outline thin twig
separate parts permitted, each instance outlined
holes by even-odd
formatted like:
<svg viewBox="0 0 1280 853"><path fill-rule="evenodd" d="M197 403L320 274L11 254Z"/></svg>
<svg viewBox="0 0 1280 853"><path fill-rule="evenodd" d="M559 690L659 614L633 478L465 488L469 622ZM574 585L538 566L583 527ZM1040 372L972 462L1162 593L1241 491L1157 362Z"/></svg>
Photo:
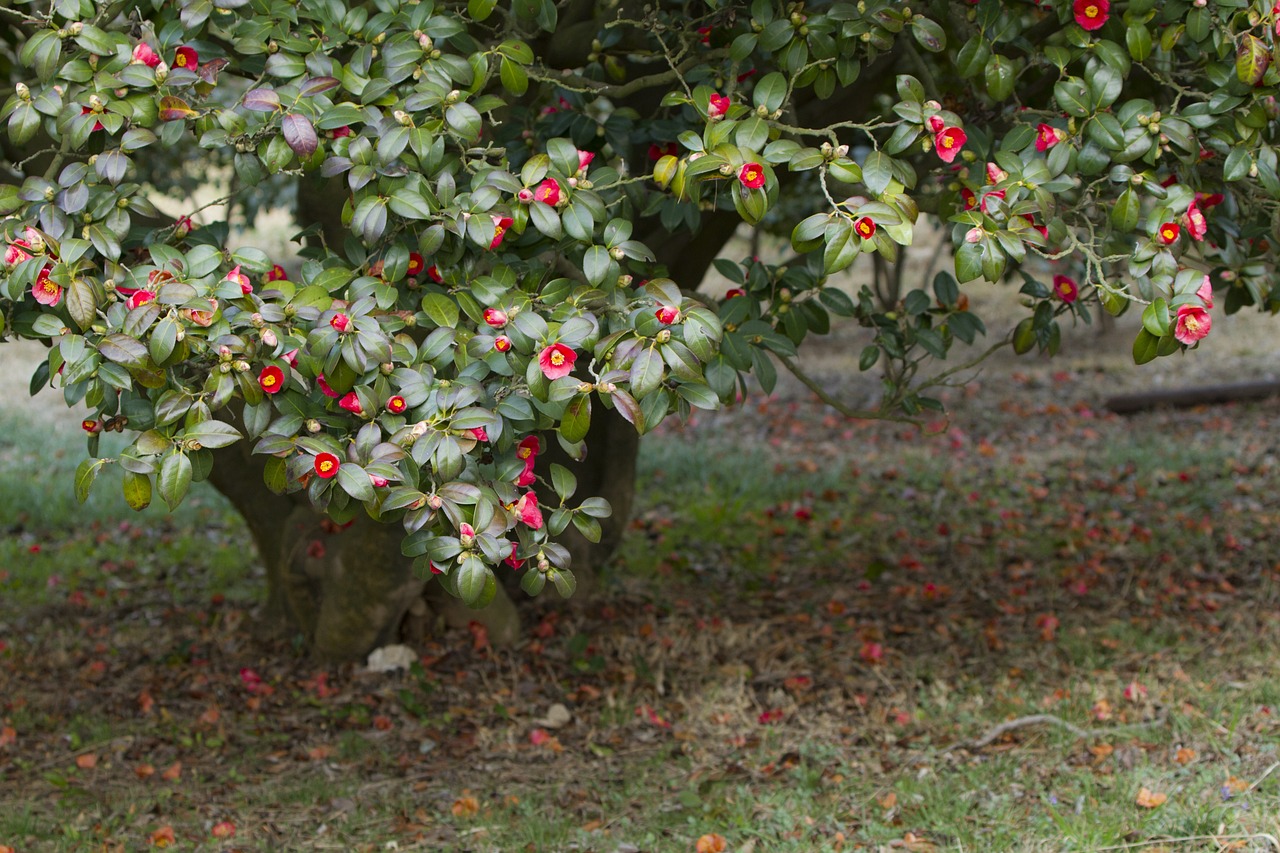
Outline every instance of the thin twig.
<svg viewBox="0 0 1280 853"><path fill-rule="evenodd" d="M1224 841L1266 839L1275 849L1280 850L1280 841L1275 836L1265 833L1221 835L1202 835L1167 838L1154 838L1148 840L1098 848L1094 848L1095 852L1127 850L1159 844L1163 844L1198 841L1212 841L1219 844Z"/></svg>
<svg viewBox="0 0 1280 853"><path fill-rule="evenodd" d="M1043 724L1052 724L1066 729L1078 739L1090 739L1105 736L1122 730L1163 724L1166 719L1162 716L1146 722L1117 726L1100 729L1085 729L1068 722L1054 715L1046 714L1035 714L1006 721L994 727L980 738L948 747L944 752L950 752L957 749L977 750L987 746L1006 733L1019 728Z"/></svg>
<svg viewBox="0 0 1280 853"><path fill-rule="evenodd" d="M856 410L833 397L814 379L802 371L796 363L789 358L778 353L774 353L775 357L806 387L816 395L822 402L848 417L856 419L879 420L906 423L920 427L922 422L911 417L893 415L881 410Z"/></svg>
<svg viewBox="0 0 1280 853"><path fill-rule="evenodd" d="M1254 790L1274 771L1278 768L1280 768L1280 762L1276 762L1271 765L1264 773L1245 790L1246 794Z"/></svg>

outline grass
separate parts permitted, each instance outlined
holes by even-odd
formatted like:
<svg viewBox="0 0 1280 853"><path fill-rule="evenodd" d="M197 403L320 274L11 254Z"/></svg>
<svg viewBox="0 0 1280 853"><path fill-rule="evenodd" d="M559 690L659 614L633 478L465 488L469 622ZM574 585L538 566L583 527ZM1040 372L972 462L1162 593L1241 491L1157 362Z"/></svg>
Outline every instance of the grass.
<svg viewBox="0 0 1280 853"><path fill-rule="evenodd" d="M0 494L12 534L0 543L0 842L23 850L140 849L169 826L180 850L343 849L690 851L705 834L724 835L730 850L1280 850L1280 686L1274 677L1280 561L1274 543L1276 474L1269 439L1276 404L1117 420L1064 404L1060 386L1045 380L1001 407L956 400L956 416L929 435L835 419L803 398L768 400L647 441L637 516L600 601L574 610L539 601L529 609L527 639L515 650L476 648L469 635L437 636L411 674L385 677L311 666L290 647L265 647L247 637L262 584L223 503L205 490L174 516L123 514L109 484L83 508L66 497L82 437L0 414ZM980 747L974 742L1004 722L1049 714L1086 734L1052 722L1014 726ZM553 704L565 705L573 721L559 729L544 722ZM240 670L255 669L268 689L250 692ZM236 826L233 839L214 836L224 820Z"/></svg>

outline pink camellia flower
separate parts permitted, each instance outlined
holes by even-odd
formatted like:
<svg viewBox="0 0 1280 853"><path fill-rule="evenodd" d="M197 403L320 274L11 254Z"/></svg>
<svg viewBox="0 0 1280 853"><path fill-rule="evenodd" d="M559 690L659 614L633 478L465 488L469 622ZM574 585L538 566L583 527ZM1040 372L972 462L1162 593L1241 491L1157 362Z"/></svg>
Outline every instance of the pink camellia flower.
<svg viewBox="0 0 1280 853"><path fill-rule="evenodd" d="M1175 222L1165 222L1159 228L1157 234L1159 241L1164 245L1170 245L1177 241L1181 230L1180 226Z"/></svg>
<svg viewBox="0 0 1280 853"><path fill-rule="evenodd" d="M41 270L32 286L32 296L39 303L51 307L57 306L61 301L63 294L63 288L51 280L49 276L49 266Z"/></svg>
<svg viewBox="0 0 1280 853"><path fill-rule="evenodd" d="M179 241L188 236L195 227L190 217L186 216L177 220L174 225L174 235Z"/></svg>
<svg viewBox="0 0 1280 853"><path fill-rule="evenodd" d="M986 170L988 182L995 184L1008 179L1008 173L1000 168L993 162L986 163Z"/></svg>
<svg viewBox="0 0 1280 853"><path fill-rule="evenodd" d="M1055 295L1064 302L1068 304L1074 303L1078 299L1079 288L1076 281L1064 275L1055 275L1053 279L1053 290Z"/></svg>
<svg viewBox="0 0 1280 853"><path fill-rule="evenodd" d="M330 479L337 475L340 465L340 461L336 455L326 452L322 452L315 457L314 466L314 470L316 475L323 479Z"/></svg>
<svg viewBox="0 0 1280 853"><path fill-rule="evenodd" d="M141 42L133 48L131 64L143 64L150 68L154 68L160 64L161 58L159 54L145 42Z"/></svg>
<svg viewBox="0 0 1280 853"><path fill-rule="evenodd" d="M156 296L154 292L147 290L136 290L127 300L127 307L131 310L155 300Z"/></svg>
<svg viewBox="0 0 1280 853"><path fill-rule="evenodd" d="M764 186L766 182L766 178L762 167L759 163L749 162L742 166L738 174L738 178L742 185L749 189L758 189Z"/></svg>
<svg viewBox="0 0 1280 853"><path fill-rule="evenodd" d="M172 64L174 68L179 68L194 72L198 69L199 64L197 51L189 46L181 46L175 52L175 57Z"/></svg>
<svg viewBox="0 0 1280 853"><path fill-rule="evenodd" d="M1174 334L1175 339L1184 344L1189 346L1194 344L1209 334L1212 324L1211 316L1204 307L1187 304L1179 307L1176 314Z"/></svg>
<svg viewBox="0 0 1280 853"><path fill-rule="evenodd" d="M1066 132L1051 125L1040 123L1037 128L1037 132L1035 146L1037 151L1042 152L1046 151L1054 146L1066 138Z"/></svg>
<svg viewBox="0 0 1280 853"><path fill-rule="evenodd" d="M83 420L81 425L83 430L89 434L97 434L103 431L103 424L99 419L89 418Z"/></svg>
<svg viewBox="0 0 1280 853"><path fill-rule="evenodd" d="M274 264L266 276L266 281L271 282L284 280L288 280L288 275L284 268L278 264Z"/></svg>
<svg viewBox="0 0 1280 853"><path fill-rule="evenodd" d="M283 354L281 358L287 362L292 368L297 369L297 361L298 349L295 348Z"/></svg>
<svg viewBox="0 0 1280 853"><path fill-rule="evenodd" d="M980 242L985 236L984 231L978 227L974 227L965 233L964 241L971 244Z"/></svg>
<svg viewBox="0 0 1280 853"><path fill-rule="evenodd" d="M333 399L337 399L342 396L332 388L327 382L323 373L316 375L317 383L324 395Z"/></svg>
<svg viewBox="0 0 1280 853"><path fill-rule="evenodd" d="M31 259L32 255L25 250L30 248L30 244L24 240L18 239L7 247L4 258L4 262L6 266L12 267L27 260Z"/></svg>
<svg viewBox="0 0 1280 853"><path fill-rule="evenodd" d="M496 249L502 242L507 229L514 223L512 217L500 217L495 215L491 215L495 228L495 234L489 248L492 250Z"/></svg>
<svg viewBox="0 0 1280 853"><path fill-rule="evenodd" d="M934 115L929 117L928 124L930 131L936 134L942 131L946 127L945 122L940 116Z"/></svg>
<svg viewBox="0 0 1280 853"><path fill-rule="evenodd" d="M540 451L540 442L537 436L527 436L518 444L516 452L518 458L524 462L524 469L515 482L518 487L526 487L532 485L536 479L534 471L537 455Z"/></svg>
<svg viewBox="0 0 1280 853"><path fill-rule="evenodd" d="M210 306L209 310L186 308L179 311L180 316L195 325L201 327L207 327L213 324L218 308L217 299L209 298L207 300ZM274 334L270 329L265 329L262 334L263 342L269 346L275 347ZM268 343L268 335L272 337L272 341Z"/></svg>
<svg viewBox="0 0 1280 853"><path fill-rule="evenodd" d="M489 442L489 438L485 427L478 427L467 430L467 431L475 440L482 442Z"/></svg>
<svg viewBox="0 0 1280 853"><path fill-rule="evenodd" d="M235 283L239 286L243 294L247 295L252 292L253 288L248 276L241 272L240 265L237 265L226 275L225 280Z"/></svg>
<svg viewBox="0 0 1280 853"><path fill-rule="evenodd" d="M1147 688L1136 681L1137 680L1133 680L1125 687L1122 695L1127 701L1136 703L1146 699L1148 694Z"/></svg>
<svg viewBox="0 0 1280 853"><path fill-rule="evenodd" d="M521 189L517 193L517 200L522 204L531 204L534 200L534 191L526 187Z"/></svg>
<svg viewBox="0 0 1280 853"><path fill-rule="evenodd" d="M585 172L595 156L595 152L580 150L577 151L579 161L578 174Z"/></svg>
<svg viewBox="0 0 1280 853"><path fill-rule="evenodd" d="M330 134L333 138L342 138L351 136L351 130L349 126L344 125L331 131Z"/></svg>
<svg viewBox="0 0 1280 853"><path fill-rule="evenodd" d="M483 314L484 322L488 325L495 328L503 328L508 323L509 318L506 312L495 308L485 308Z"/></svg>
<svg viewBox="0 0 1280 853"><path fill-rule="evenodd" d="M711 94L708 106L708 115L713 118L724 116L727 112L731 104L730 98L726 96L718 94Z"/></svg>
<svg viewBox="0 0 1280 853"><path fill-rule="evenodd" d="M1197 206L1194 200L1189 206L1186 215L1188 232L1196 241L1203 241L1207 231L1207 221L1203 213Z"/></svg>
<svg viewBox="0 0 1280 853"><path fill-rule="evenodd" d="M412 277L416 277L424 271L425 262L423 256L416 252L410 252L409 257L407 271L408 276Z"/></svg>
<svg viewBox="0 0 1280 853"><path fill-rule="evenodd" d="M676 323L680 318L680 311L676 306L664 305L655 310L655 315L659 321L665 325L670 325Z"/></svg>
<svg viewBox="0 0 1280 853"><path fill-rule="evenodd" d="M1207 273L1204 277L1200 286L1196 292L1196 296L1201 299L1206 309L1214 308L1212 283L1209 275Z"/></svg>
<svg viewBox="0 0 1280 853"><path fill-rule="evenodd" d="M547 379L554 380L566 376L572 371L577 355L573 349L560 343L556 343L545 347L539 355L538 362L540 368Z"/></svg>
<svg viewBox="0 0 1280 853"><path fill-rule="evenodd" d="M386 409L393 414L399 414L403 412L407 409L407 403L403 396L395 395L388 399L386 405Z"/></svg>
<svg viewBox="0 0 1280 853"><path fill-rule="evenodd" d="M935 135L934 150L942 161L946 163L952 163L967 141L967 135L960 127L946 127Z"/></svg>
<svg viewBox="0 0 1280 853"><path fill-rule="evenodd" d="M559 183L553 178L547 178L540 183L534 192L534 200L553 206L559 202L561 197L561 188Z"/></svg>
<svg viewBox="0 0 1280 853"><path fill-rule="evenodd" d="M871 217L861 217L854 222L854 230L862 239L869 239L873 237L876 232L877 228L876 224Z"/></svg>
<svg viewBox="0 0 1280 853"><path fill-rule="evenodd" d="M503 353L509 352L512 348L513 344L510 338L504 335L495 338L493 346L496 351Z"/></svg>
<svg viewBox="0 0 1280 853"><path fill-rule="evenodd" d="M1075 20L1082 28L1088 31L1094 31L1106 24L1109 17L1110 7L1110 0L1074 0L1073 9Z"/></svg>
<svg viewBox="0 0 1280 853"><path fill-rule="evenodd" d="M535 492L528 491L515 502L513 508L518 520L534 530L541 529L543 525L543 518L537 503Z"/></svg>
<svg viewBox="0 0 1280 853"><path fill-rule="evenodd" d="M471 524L464 522L459 525L459 538L463 548L468 549L474 545L475 535L475 530Z"/></svg>
<svg viewBox="0 0 1280 853"><path fill-rule="evenodd" d="M329 322L330 326L340 333L345 333L348 329L350 325L350 320L349 316L342 312L337 312L331 318Z"/></svg>
<svg viewBox="0 0 1280 853"><path fill-rule="evenodd" d="M382 488L388 486L388 480L380 476L370 473L368 475L372 485L376 488Z"/></svg>
<svg viewBox="0 0 1280 853"><path fill-rule="evenodd" d="M356 415L363 415L364 412L358 396L353 390L339 399L339 407Z"/></svg>
<svg viewBox="0 0 1280 853"><path fill-rule="evenodd" d="M282 369L278 366L272 365L263 369L258 377L258 381L261 388L266 394L271 395L279 393L284 388L284 375Z"/></svg>

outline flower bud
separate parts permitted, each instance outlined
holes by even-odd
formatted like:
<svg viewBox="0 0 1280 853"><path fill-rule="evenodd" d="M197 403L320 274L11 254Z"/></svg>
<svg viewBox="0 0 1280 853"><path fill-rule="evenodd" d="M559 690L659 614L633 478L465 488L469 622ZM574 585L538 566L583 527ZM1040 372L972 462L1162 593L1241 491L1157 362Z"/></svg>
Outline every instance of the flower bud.
<svg viewBox="0 0 1280 853"><path fill-rule="evenodd" d="M71 37L77 37L82 34L85 25L81 22L77 21L68 25L67 31Z"/></svg>
<svg viewBox="0 0 1280 853"><path fill-rule="evenodd" d="M655 340L659 343L665 343L671 340L671 330L663 328L655 336Z"/></svg>
<svg viewBox="0 0 1280 853"><path fill-rule="evenodd" d="M308 433L315 434L321 431L322 427L319 421L315 419L308 419L305 424L305 427Z"/></svg>
<svg viewBox="0 0 1280 853"><path fill-rule="evenodd" d="M263 345L270 348L275 348L278 344L278 340L277 336L273 330L269 328L263 330L260 336L260 339Z"/></svg>
<svg viewBox="0 0 1280 853"><path fill-rule="evenodd" d="M15 91L18 98L26 103L31 100L30 88L24 83L18 82L15 87Z"/></svg>
<svg viewBox="0 0 1280 853"><path fill-rule="evenodd" d="M250 369L250 365L245 360L238 360L233 363L234 370L238 372L246 372Z"/></svg>

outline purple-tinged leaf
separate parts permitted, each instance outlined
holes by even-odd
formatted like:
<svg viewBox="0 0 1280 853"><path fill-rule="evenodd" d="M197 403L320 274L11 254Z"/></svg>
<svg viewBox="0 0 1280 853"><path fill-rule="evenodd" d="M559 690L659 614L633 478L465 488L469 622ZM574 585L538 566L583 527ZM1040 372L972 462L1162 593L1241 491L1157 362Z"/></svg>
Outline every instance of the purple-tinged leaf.
<svg viewBox="0 0 1280 853"><path fill-rule="evenodd" d="M318 138L314 128L311 123L306 117L296 113L288 113L282 121L282 130L285 141L293 151L301 157L308 157L316 151L318 146Z"/></svg>

